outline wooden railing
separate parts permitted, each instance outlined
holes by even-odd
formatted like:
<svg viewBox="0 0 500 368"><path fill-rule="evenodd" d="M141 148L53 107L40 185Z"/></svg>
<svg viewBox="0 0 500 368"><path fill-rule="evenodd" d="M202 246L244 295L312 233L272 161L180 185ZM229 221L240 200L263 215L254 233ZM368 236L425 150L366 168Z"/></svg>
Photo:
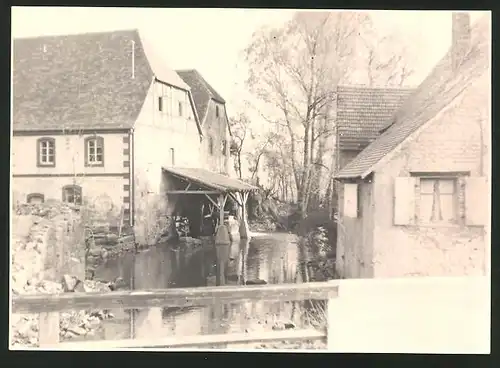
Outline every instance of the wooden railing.
<svg viewBox="0 0 500 368"><path fill-rule="evenodd" d="M151 315L161 316L161 307L177 307L206 306L218 304L230 304L251 301L283 302L313 300L326 300L330 302L338 296L338 285L333 282L247 286L231 286L133 291L123 291L104 293L70 293L47 295L34 295L14 296L12 302L12 313L25 314L39 314L39 347L74 350L94 350L128 348L182 348L270 341L286 340L290 341L328 339L330 325L324 332L313 328L253 333L219 334L188 336L176 336L164 338L146 338L115 340L72 342L60 342L59 313L70 310L121 309L126 310L137 309L147 313L137 323L151 326Z"/></svg>

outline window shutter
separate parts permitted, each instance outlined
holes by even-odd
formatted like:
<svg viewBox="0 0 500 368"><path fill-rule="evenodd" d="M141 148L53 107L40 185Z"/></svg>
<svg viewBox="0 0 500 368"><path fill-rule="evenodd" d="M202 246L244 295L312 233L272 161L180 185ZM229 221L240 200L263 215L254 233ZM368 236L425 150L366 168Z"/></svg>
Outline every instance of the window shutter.
<svg viewBox="0 0 500 368"><path fill-rule="evenodd" d="M465 209L466 225L471 226L482 226L486 225L488 213L488 196L489 194L486 177L465 177Z"/></svg>
<svg viewBox="0 0 500 368"><path fill-rule="evenodd" d="M358 184L346 183L344 186L344 216L352 218L358 218Z"/></svg>
<svg viewBox="0 0 500 368"><path fill-rule="evenodd" d="M417 178L413 177L396 177L394 183L394 225L409 225L413 223L415 218L415 187Z"/></svg>

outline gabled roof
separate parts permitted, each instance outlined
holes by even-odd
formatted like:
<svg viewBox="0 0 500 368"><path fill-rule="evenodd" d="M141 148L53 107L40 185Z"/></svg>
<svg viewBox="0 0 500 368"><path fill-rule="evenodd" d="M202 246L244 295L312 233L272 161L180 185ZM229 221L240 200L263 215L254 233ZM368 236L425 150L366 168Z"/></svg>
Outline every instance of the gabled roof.
<svg viewBox="0 0 500 368"><path fill-rule="evenodd" d="M394 114L414 91L414 89L396 88L378 88L347 86L339 86L337 90L337 109L338 147L342 150L362 150L380 135L380 130L384 127Z"/></svg>
<svg viewBox="0 0 500 368"><path fill-rule="evenodd" d="M474 24L471 30L471 48L456 71L453 70L451 60L451 48L429 75L396 113L389 127L383 132L381 136L360 153L357 157L343 168L336 177L339 179L344 178L365 177L373 171L374 166L385 156L392 151L409 136L435 116L448 105L472 83L489 70L490 50L491 45L490 38L490 17L483 17Z"/></svg>
<svg viewBox="0 0 500 368"><path fill-rule="evenodd" d="M189 86L155 54L153 49L139 34L138 30L122 30L118 31L25 38L21 38L13 40L13 127L15 131L53 130L66 129L99 129L132 128L142 107L153 78L175 87L189 91ZM132 63L132 45L134 45L134 63Z"/></svg>
<svg viewBox="0 0 500 368"><path fill-rule="evenodd" d="M177 70L177 74L190 86L197 112L202 124L203 124L207 112L209 101L212 99L222 104L225 104L225 101L215 90L202 76L198 71L194 69L188 70Z"/></svg>

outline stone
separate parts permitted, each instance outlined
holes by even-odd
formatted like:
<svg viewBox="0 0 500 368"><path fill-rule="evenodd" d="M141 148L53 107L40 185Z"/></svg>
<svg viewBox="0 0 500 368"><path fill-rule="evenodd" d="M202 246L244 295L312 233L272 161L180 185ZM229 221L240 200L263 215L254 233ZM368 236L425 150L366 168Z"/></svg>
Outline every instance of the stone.
<svg viewBox="0 0 500 368"><path fill-rule="evenodd" d="M67 329L69 330L66 331L73 333L73 334L78 336L83 335L85 335L87 332L85 328L78 326L73 326Z"/></svg>
<svg viewBox="0 0 500 368"><path fill-rule="evenodd" d="M110 233L112 234L107 234L106 239L109 244L117 244L119 240L119 239L118 235L114 234Z"/></svg>
<svg viewBox="0 0 500 368"><path fill-rule="evenodd" d="M102 248L98 247L94 247L89 249L88 254L95 257L100 257L102 252Z"/></svg>
<svg viewBox="0 0 500 368"><path fill-rule="evenodd" d="M63 275L61 282L63 286L63 291L66 292L74 292L77 285L80 281L75 277L67 274L65 275Z"/></svg>
<svg viewBox="0 0 500 368"><path fill-rule="evenodd" d="M247 280L245 283L245 285L263 285L267 284L267 281L259 279L256 279L252 280Z"/></svg>
<svg viewBox="0 0 500 368"><path fill-rule="evenodd" d="M79 280L78 281L73 291L76 292L87 292L87 290L85 290L85 286L84 283Z"/></svg>

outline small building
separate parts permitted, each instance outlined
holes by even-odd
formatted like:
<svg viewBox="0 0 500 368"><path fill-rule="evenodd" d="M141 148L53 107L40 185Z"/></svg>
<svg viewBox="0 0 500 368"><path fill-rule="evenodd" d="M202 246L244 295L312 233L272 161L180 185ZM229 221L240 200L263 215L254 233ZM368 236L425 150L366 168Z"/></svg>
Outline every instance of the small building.
<svg viewBox="0 0 500 368"><path fill-rule="evenodd" d="M177 70L178 75L190 86L195 105L203 132L202 157L205 167L210 170L217 173L222 173L226 175L230 174L229 165L230 161L229 152L229 145L231 133L226 110L226 103L224 99L203 77L198 71L194 69L188 70Z"/></svg>
<svg viewBox="0 0 500 368"><path fill-rule="evenodd" d="M25 202L54 199L89 207L111 226L132 226L138 243L151 243L164 232L176 207L178 196L169 196L166 192L178 183L168 170L173 168L198 170L196 177L208 177L218 182L240 186L239 182L228 183L222 175L208 172L205 166L202 129L190 86L158 56L154 48L135 30L118 31L15 39L13 43L13 101L12 184L14 201Z"/></svg>
<svg viewBox="0 0 500 368"><path fill-rule="evenodd" d="M427 77L391 118L379 136L351 161L344 166L335 177L342 184L339 193L340 210L337 249L337 273L343 278L357 278L423 276L481 275L488 269L489 244L487 237L489 226L490 145L491 69L490 63L491 35L490 17L486 15L471 27L468 13L453 13L452 46Z"/></svg>

